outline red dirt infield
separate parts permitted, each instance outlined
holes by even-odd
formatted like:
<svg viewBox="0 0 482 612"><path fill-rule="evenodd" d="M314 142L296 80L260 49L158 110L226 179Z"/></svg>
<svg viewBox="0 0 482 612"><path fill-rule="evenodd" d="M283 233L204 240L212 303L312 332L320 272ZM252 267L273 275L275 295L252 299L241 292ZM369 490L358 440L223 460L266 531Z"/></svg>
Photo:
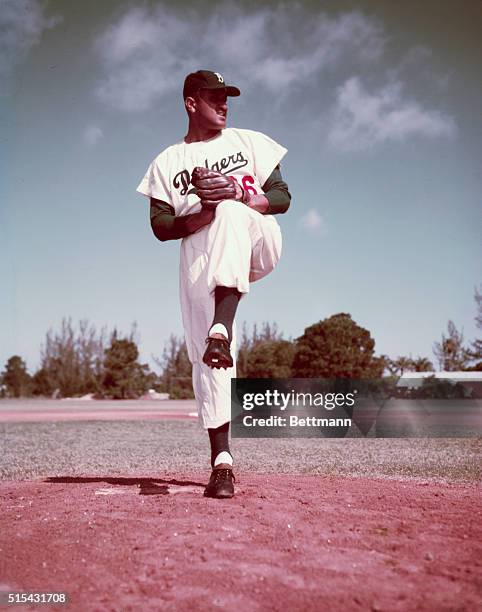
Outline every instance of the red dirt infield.
<svg viewBox="0 0 482 612"><path fill-rule="evenodd" d="M203 488L210 474L167 473L120 476L63 477L30 481L0 481L2 512L0 523L0 590L67 592L70 604L66 607L12 607L8 609L131 610L334 610L477 610L482 606L482 519L480 487L474 485L364 478L282 475L238 474L237 495L229 501L203 498Z"/></svg>
<svg viewBox="0 0 482 612"><path fill-rule="evenodd" d="M66 400L18 399L2 399L0 403L0 422L25 422L80 421L112 421L193 419L197 419L197 410L195 400L165 400L161 401L141 400L101 400L83 401L78 399Z"/></svg>

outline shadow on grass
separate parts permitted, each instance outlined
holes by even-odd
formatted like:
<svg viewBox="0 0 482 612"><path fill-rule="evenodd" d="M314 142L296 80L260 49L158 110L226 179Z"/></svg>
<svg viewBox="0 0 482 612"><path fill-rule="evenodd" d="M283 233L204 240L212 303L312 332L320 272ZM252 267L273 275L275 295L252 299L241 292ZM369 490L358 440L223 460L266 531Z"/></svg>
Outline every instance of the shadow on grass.
<svg viewBox="0 0 482 612"><path fill-rule="evenodd" d="M169 494L169 485L180 486L193 486L205 488L205 484L193 481L182 481L174 479L168 480L163 479L143 478L105 477L79 477L62 476L58 477L50 477L45 479L44 482L51 483L80 484L84 484L100 482L112 485L129 486L138 486L140 490L139 495L165 495Z"/></svg>

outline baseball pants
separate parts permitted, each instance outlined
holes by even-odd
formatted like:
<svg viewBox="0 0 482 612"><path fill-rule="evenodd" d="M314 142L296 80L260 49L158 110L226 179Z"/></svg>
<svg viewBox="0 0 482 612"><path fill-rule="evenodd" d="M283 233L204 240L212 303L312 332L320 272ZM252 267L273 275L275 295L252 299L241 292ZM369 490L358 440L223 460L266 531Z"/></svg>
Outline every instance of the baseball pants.
<svg viewBox="0 0 482 612"><path fill-rule="evenodd" d="M188 354L193 366L193 386L200 420L204 428L216 428L231 420L231 378L236 377L236 325L233 324L231 350L235 366L225 369L212 369L203 363L202 359L206 348L206 338L213 320L215 305L214 290L216 286L236 287L243 297L249 292L251 282L261 279L274 269L280 258L282 245L281 230L274 216L262 214L236 201L227 200L217 205L215 217L210 225L182 240L180 264L180 296L182 317Z"/></svg>

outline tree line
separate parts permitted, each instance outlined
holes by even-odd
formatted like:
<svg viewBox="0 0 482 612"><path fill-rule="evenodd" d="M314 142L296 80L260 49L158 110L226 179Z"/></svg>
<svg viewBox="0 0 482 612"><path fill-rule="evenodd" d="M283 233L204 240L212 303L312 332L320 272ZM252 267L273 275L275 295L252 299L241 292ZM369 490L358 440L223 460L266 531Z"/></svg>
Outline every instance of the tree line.
<svg viewBox="0 0 482 612"><path fill-rule="evenodd" d="M116 329L108 334L105 326L98 331L87 319L80 320L75 326L70 318L64 318L58 331L49 330L41 347L40 367L33 375L29 374L22 358L17 355L12 356L7 362L0 379L0 393L10 397L38 396L49 397L69 397L86 395L90 393L99 398L108 397L123 399L139 397L157 383L157 375L150 370L148 365L139 363L139 356L136 325L127 336L121 336Z"/></svg>
<svg viewBox="0 0 482 612"><path fill-rule="evenodd" d="M0 377L0 395L10 397L42 396L47 397L71 397L92 394L96 397L121 399L138 398L150 389L181 399L193 397L190 363L185 342L172 334L165 345L161 358L154 359L162 372L157 374L139 360L137 330L134 324L130 333L123 336L115 329L109 334L105 328L98 330L88 320L82 320L75 326L70 318L63 319L58 331L49 330L41 349L40 367L33 375L29 374L24 360L16 354L8 360ZM375 342L369 331L358 325L348 313L338 313L306 328L300 338L285 340L275 324L266 322L259 329L255 324L250 331L244 323L238 343L237 372L238 377L263 378L379 378L385 375L399 376L408 371L434 371L434 364L426 357L399 356L393 359L386 355L375 356ZM478 338L467 344L462 332L450 321L440 341L434 343L433 350L439 369L447 371L482 371L482 339ZM477 330L482 329L482 293L476 288L475 294Z"/></svg>

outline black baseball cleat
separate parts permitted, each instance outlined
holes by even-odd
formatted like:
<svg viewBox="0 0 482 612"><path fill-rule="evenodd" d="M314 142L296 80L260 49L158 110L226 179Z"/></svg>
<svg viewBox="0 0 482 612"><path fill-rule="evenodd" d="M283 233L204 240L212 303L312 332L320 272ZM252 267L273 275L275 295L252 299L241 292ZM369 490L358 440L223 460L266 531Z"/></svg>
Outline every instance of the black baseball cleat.
<svg viewBox="0 0 482 612"><path fill-rule="evenodd" d="M214 498L230 498L234 496L234 485L235 479L232 468L229 464L221 464L214 468L211 474L210 480L204 491L204 496Z"/></svg>
<svg viewBox="0 0 482 612"><path fill-rule="evenodd" d="M228 368L233 366L233 360L230 351L230 344L228 340L224 338L209 337L205 340L208 345L203 357L203 362L212 368Z"/></svg>

